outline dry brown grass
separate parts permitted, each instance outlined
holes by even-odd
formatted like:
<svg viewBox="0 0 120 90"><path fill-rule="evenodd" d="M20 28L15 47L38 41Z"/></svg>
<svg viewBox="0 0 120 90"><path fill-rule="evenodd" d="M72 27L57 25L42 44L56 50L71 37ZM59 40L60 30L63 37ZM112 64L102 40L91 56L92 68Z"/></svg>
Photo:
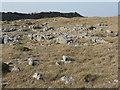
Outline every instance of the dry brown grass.
<svg viewBox="0 0 120 90"><path fill-rule="evenodd" d="M19 58L23 59L23 63L19 64L15 63L12 64L14 65L21 68L23 70L19 72L11 72L7 74L3 77L3 82L7 82L10 83L4 87L7 88L46 88L50 86L52 87L63 88L113 88L118 87L116 83L113 80L117 79L118 71L118 54L117 49L113 48L116 46L112 46L107 44L100 44L93 46L88 46L76 47L57 44L53 46L48 47L46 46L38 46L32 45L38 42L32 41L32 42L26 39L22 41L24 47L27 47L32 50L25 52L27 51L23 51L19 50L12 46L5 45L1 46L3 47L2 51L3 55L2 58L3 62L8 61L13 61L14 58ZM56 21L52 18L47 18L36 20L31 20L23 21L25 20L19 21L21 22L15 21L20 25L25 23L23 22L29 22L29 21L41 23L48 22L49 26L53 26L55 28L61 27L63 26L72 27L76 25L77 24L81 25L81 24L85 23L88 25L92 25L100 23L101 22L106 23L110 26L104 27L102 28L107 29L109 29L116 32L117 31L116 20L117 17L108 17L104 18L100 17L92 17L88 18L56 18L55 17ZM75 62L68 64L59 65L59 66L55 65L54 63L61 60L63 55L69 56L75 59ZM62 81L61 83L60 78L65 75L68 76L73 76L75 79L75 84L71 85L65 85ZM29 66L27 60L27 59L30 54L36 57L41 63L40 65L36 66ZM41 81L43 80L38 81L38 80L32 78L32 75L36 72L38 72L44 75L46 82ZM117 38L108 38L109 42L113 43L117 42ZM90 82L85 82L85 77L86 75L89 81ZM46 44L51 44L55 42L42 42ZM86 40L80 40L80 42L89 42ZM30 32L23 33L25 32L21 32L26 35ZM49 32L44 32L46 33L50 33L53 31L47 31ZM8 25L3 25L4 28ZM18 32L13 32L16 33L20 33ZM110 49L110 50L107 49L111 48ZM108 82L111 81L111 83ZM18 45L19 47L19 42Z"/></svg>

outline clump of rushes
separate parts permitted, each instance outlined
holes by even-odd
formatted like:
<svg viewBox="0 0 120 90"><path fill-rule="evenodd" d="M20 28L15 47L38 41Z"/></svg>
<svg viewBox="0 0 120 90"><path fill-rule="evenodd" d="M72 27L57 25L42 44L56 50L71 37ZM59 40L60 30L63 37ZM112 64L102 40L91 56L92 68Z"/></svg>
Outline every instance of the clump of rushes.
<svg viewBox="0 0 120 90"><path fill-rule="evenodd" d="M84 81L87 82L92 82L96 80L97 79L97 75L88 74L84 77Z"/></svg>
<svg viewBox="0 0 120 90"><path fill-rule="evenodd" d="M32 50L27 47L20 46L16 48L18 49L16 50L24 51L28 51Z"/></svg>

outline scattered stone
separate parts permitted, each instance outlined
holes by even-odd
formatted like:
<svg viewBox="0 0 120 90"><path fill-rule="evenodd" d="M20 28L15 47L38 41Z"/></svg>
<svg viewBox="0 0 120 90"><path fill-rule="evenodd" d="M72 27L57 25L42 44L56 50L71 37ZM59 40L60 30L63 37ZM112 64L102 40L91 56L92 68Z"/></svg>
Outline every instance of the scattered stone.
<svg viewBox="0 0 120 90"><path fill-rule="evenodd" d="M114 80L114 82L118 83L119 82L120 82L119 80Z"/></svg>
<svg viewBox="0 0 120 90"><path fill-rule="evenodd" d="M48 25L48 23L43 23L42 26Z"/></svg>
<svg viewBox="0 0 120 90"><path fill-rule="evenodd" d="M50 26L48 27L46 27L42 30L45 31L54 30L54 28Z"/></svg>
<svg viewBox="0 0 120 90"><path fill-rule="evenodd" d="M118 33L114 33L114 36L118 36Z"/></svg>
<svg viewBox="0 0 120 90"><path fill-rule="evenodd" d="M73 40L69 38L62 37L58 37L57 39L56 37L56 43L62 44L66 44L71 43L69 44L73 43Z"/></svg>
<svg viewBox="0 0 120 90"><path fill-rule="evenodd" d="M38 65L39 65L39 61L32 57L30 58L28 58L28 64L33 66Z"/></svg>
<svg viewBox="0 0 120 90"><path fill-rule="evenodd" d="M96 24L99 26L109 26L106 24Z"/></svg>
<svg viewBox="0 0 120 90"><path fill-rule="evenodd" d="M113 31L107 30L106 29L105 33L113 33Z"/></svg>
<svg viewBox="0 0 120 90"><path fill-rule="evenodd" d="M33 34L28 34L28 38L29 40L33 40Z"/></svg>
<svg viewBox="0 0 120 90"><path fill-rule="evenodd" d="M30 30L28 29L20 29L17 31L24 31L25 32Z"/></svg>
<svg viewBox="0 0 120 90"><path fill-rule="evenodd" d="M38 29L42 29L42 27L40 26L32 26L32 30Z"/></svg>
<svg viewBox="0 0 120 90"><path fill-rule="evenodd" d="M70 76L71 77L66 76L62 76L64 77L61 77L61 81L64 81L66 85L67 84L72 84L76 81L75 80L74 78Z"/></svg>
<svg viewBox="0 0 120 90"><path fill-rule="evenodd" d="M39 46L43 46L45 45L41 43L37 43L35 45Z"/></svg>
<svg viewBox="0 0 120 90"><path fill-rule="evenodd" d="M37 33L33 34L29 34L28 37L30 40L42 41L49 40L53 39L54 37L49 34L45 34L45 35Z"/></svg>
<svg viewBox="0 0 120 90"><path fill-rule="evenodd" d="M34 25L36 23L28 22L25 24L30 25Z"/></svg>
<svg viewBox="0 0 120 90"><path fill-rule="evenodd" d="M23 60L18 58L19 59L14 59L12 60L17 61L18 64L22 63Z"/></svg>
<svg viewBox="0 0 120 90"><path fill-rule="evenodd" d="M5 83L0 82L0 86L1 90L2 90L2 87L7 85L8 83L7 82Z"/></svg>
<svg viewBox="0 0 120 90"><path fill-rule="evenodd" d="M47 90L59 90L56 88L52 87L48 87Z"/></svg>
<svg viewBox="0 0 120 90"><path fill-rule="evenodd" d="M8 34L2 34L1 37L1 43L4 44L9 44L7 45L13 44L14 41L17 41L22 40L22 36L24 35L14 34L16 35Z"/></svg>
<svg viewBox="0 0 120 90"><path fill-rule="evenodd" d="M11 26L20 26L17 24L11 24Z"/></svg>
<svg viewBox="0 0 120 90"><path fill-rule="evenodd" d="M66 30L70 28L64 27L60 27L56 30Z"/></svg>
<svg viewBox="0 0 120 90"><path fill-rule="evenodd" d="M3 28L2 31L5 32L12 32L18 30L14 28L6 29L8 28Z"/></svg>
<svg viewBox="0 0 120 90"><path fill-rule="evenodd" d="M44 82L44 76L43 75L38 73L34 73L33 78L37 79L38 80L43 80Z"/></svg>
<svg viewBox="0 0 120 90"><path fill-rule="evenodd" d="M14 66L9 66L9 71L11 72L16 71L17 72L21 70L17 67L15 66Z"/></svg>
<svg viewBox="0 0 120 90"><path fill-rule="evenodd" d="M55 62L56 65L63 65L65 63L60 61L59 62Z"/></svg>
<svg viewBox="0 0 120 90"><path fill-rule="evenodd" d="M7 44L10 40L9 41L9 36L8 35L4 35L4 44Z"/></svg>
<svg viewBox="0 0 120 90"><path fill-rule="evenodd" d="M91 37L92 41L93 42L97 42L104 43L108 43L108 42L101 38L97 37Z"/></svg>
<svg viewBox="0 0 120 90"><path fill-rule="evenodd" d="M68 56L63 56L63 60L61 60L65 63L70 63L74 61L74 59L73 59Z"/></svg>
<svg viewBox="0 0 120 90"><path fill-rule="evenodd" d="M8 65L13 63L10 62L3 62Z"/></svg>

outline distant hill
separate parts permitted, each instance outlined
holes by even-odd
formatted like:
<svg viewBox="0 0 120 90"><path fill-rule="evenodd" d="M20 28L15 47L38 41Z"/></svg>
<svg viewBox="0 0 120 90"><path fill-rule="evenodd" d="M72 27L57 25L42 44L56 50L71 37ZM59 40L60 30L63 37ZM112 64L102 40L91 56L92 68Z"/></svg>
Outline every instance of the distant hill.
<svg viewBox="0 0 120 90"><path fill-rule="evenodd" d="M25 13L11 12L0 12L0 19L2 16L2 21L9 21L23 19L34 19L47 18L60 17L72 18L73 17L84 17L76 12L67 13L53 12L47 12L33 13L28 13L30 14Z"/></svg>

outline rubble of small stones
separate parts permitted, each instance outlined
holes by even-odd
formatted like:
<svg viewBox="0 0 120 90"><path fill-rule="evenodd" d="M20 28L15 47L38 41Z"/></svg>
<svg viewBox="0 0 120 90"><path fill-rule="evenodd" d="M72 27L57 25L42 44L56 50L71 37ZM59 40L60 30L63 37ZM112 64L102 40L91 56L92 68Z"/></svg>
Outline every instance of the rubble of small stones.
<svg viewBox="0 0 120 90"><path fill-rule="evenodd" d="M19 25L14 23L16 22L9 23L11 22L5 22L3 23L7 23L15 27L13 28L7 28L3 27L2 30L4 32L9 32L7 33L16 31L23 32L33 31L35 32L27 35L27 36L29 40L38 41L46 41L46 42L50 40L51 41L56 41L56 45L57 43L66 45L81 46L82 44L83 43L79 43L75 40L81 38L80 39L84 38L88 39L91 38L92 43L109 43L103 39L106 37L114 37L118 36L118 33L116 32L114 32L110 30L105 30L101 28L97 27L96 26L96 25L84 25L82 24L83 25L76 24L73 28L66 26L68 27L63 26L63 27L54 28L53 26L48 26L48 22L43 23L39 24L31 22L24 23L24 25ZM23 38L20 36L22 35L17 35L17 34L15 35L3 33L3 35L1 35L0 40L0 44L16 45L13 42ZM99 31L101 32L99 33L103 33L107 36L101 37L95 36L95 32ZM78 32L81 31L87 31L87 33L73 34L71 33L74 32ZM99 26L108 26L108 24L104 23L99 23L101 24L96 24ZM53 31L53 33L45 34L42 33L45 32L47 33L49 31ZM16 27L19 27L19 29L16 29ZM26 37L26 35L23 36ZM66 31L68 32L63 32ZM19 19L18 21L20 21ZM93 31L94 33L92 33ZM42 46L41 44L40 46ZM76 36L76 39L75 38Z"/></svg>
<svg viewBox="0 0 120 90"><path fill-rule="evenodd" d="M7 29L9 28L2 28L2 31L5 32L13 32L17 30L18 29L13 28Z"/></svg>
<svg viewBox="0 0 120 90"><path fill-rule="evenodd" d="M85 26L87 27L83 26L78 26L80 27L74 27L73 29L71 28L65 27L61 27L55 30L56 31L50 34L41 34L37 32L35 33L29 34L28 37L29 40L44 41L53 40L51 41L56 41L56 43L68 45L72 45L77 46L78 44L78 46L82 45L82 43L78 43L75 39L72 38L76 37L79 38L83 38L90 39L91 38L92 43L107 43L109 42L105 41L103 37L99 37L94 34L91 33L91 31L95 31L95 33L97 29L97 31L101 31L101 33L105 33L106 35L106 37L112 36L116 37L114 36L118 36L118 33L116 33L110 30L104 30L100 28L96 28L95 26L87 26L89 27ZM76 34L72 35L74 34L71 34L71 31L75 32L76 31L82 31L80 30L85 31L83 30L90 31L86 33ZM45 27L44 30L41 30L45 32L49 30L54 30L53 27ZM68 30L70 31L68 32L57 32L61 30L63 31ZM56 37L53 36L56 35Z"/></svg>
<svg viewBox="0 0 120 90"><path fill-rule="evenodd" d="M42 34L37 33L33 34L29 34L28 37L30 40L42 41L46 40L50 40L54 38L54 37L48 34L44 35Z"/></svg>
<svg viewBox="0 0 120 90"><path fill-rule="evenodd" d="M12 43L16 41L22 40L22 36L24 35L16 34L15 35L9 34L1 34L0 39L0 44L8 44Z"/></svg>

